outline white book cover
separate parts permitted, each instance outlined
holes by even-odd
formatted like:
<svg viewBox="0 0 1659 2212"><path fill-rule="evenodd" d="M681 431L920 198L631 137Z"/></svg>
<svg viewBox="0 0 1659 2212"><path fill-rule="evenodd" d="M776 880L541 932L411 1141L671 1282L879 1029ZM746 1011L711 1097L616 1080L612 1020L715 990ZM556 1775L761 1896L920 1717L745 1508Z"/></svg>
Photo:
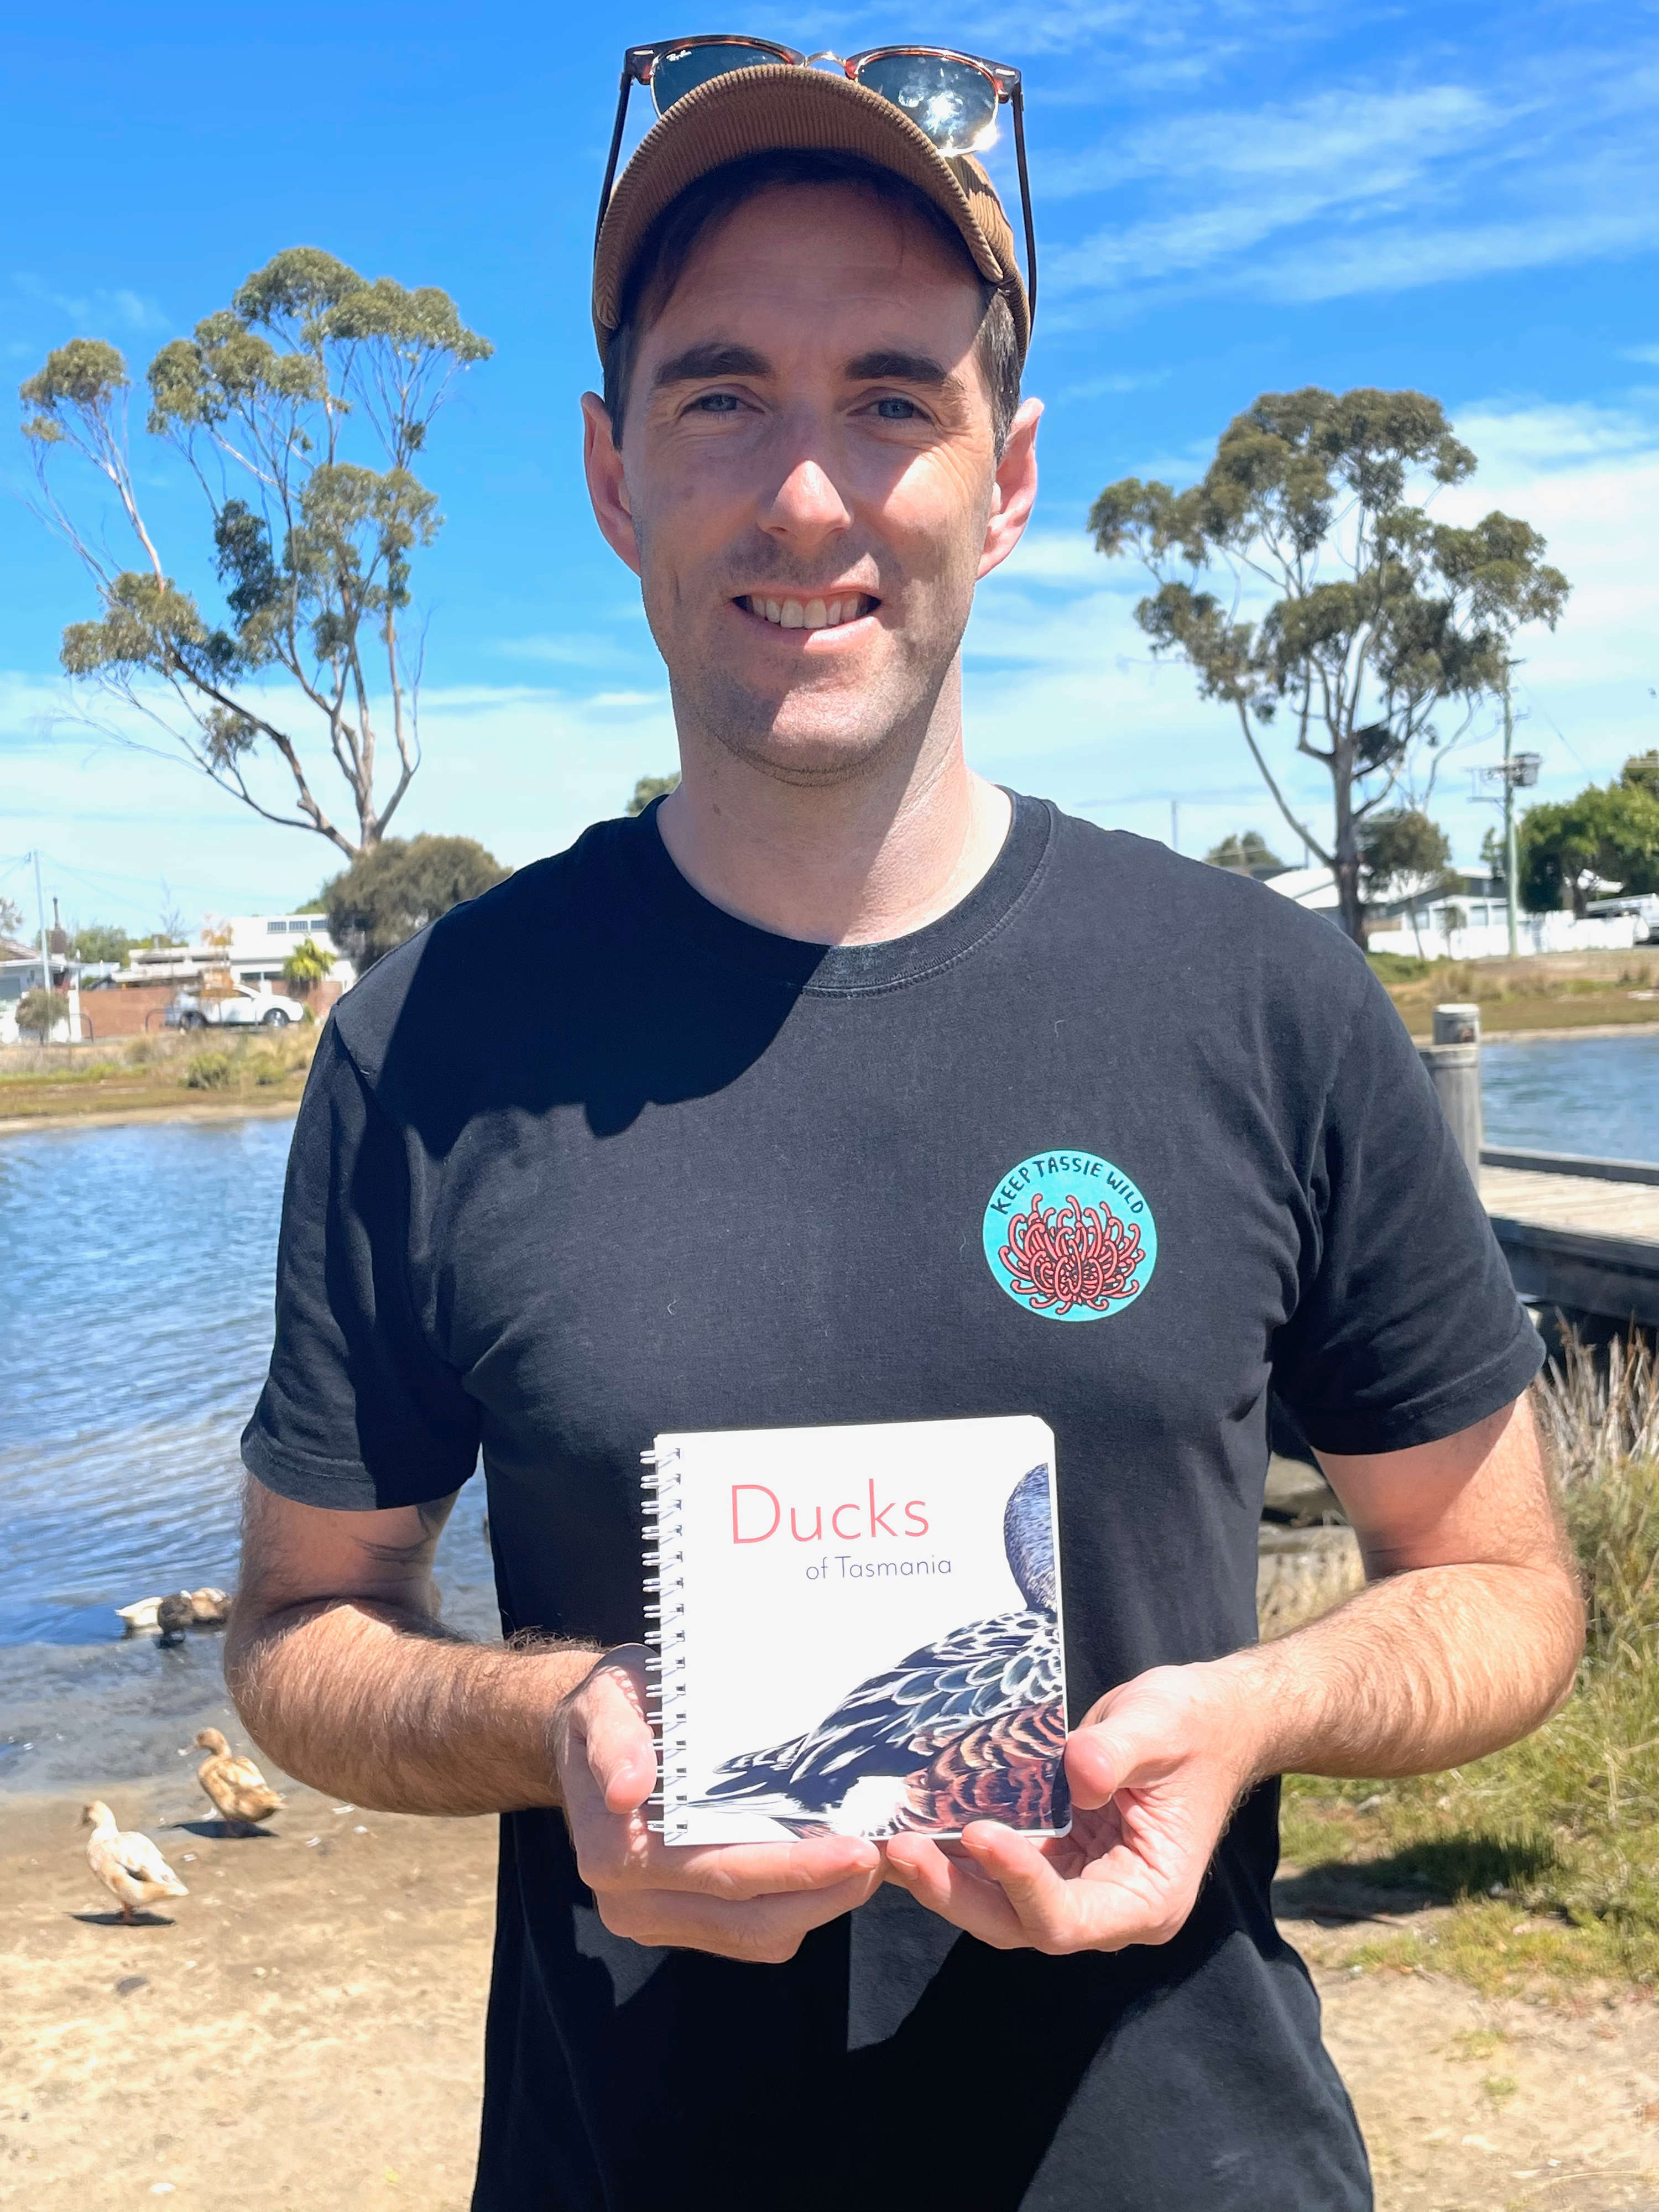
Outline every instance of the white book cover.
<svg viewBox="0 0 1659 2212"><path fill-rule="evenodd" d="M661 1767L649 1824L672 1844L772 1840L828 1832L879 1838L909 1830L952 1837L973 1819L994 1818L1031 1835L1064 1833L1070 1821L1061 1763L1066 1717L1052 1432L1035 1416L662 1435L645 1460L647 1592L652 1717Z"/></svg>

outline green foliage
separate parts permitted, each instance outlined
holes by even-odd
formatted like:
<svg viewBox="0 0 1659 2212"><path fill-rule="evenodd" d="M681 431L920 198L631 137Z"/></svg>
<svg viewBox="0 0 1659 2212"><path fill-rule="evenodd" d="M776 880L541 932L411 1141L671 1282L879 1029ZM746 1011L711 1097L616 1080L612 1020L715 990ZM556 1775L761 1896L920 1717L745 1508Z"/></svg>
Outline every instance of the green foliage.
<svg viewBox="0 0 1659 2212"><path fill-rule="evenodd" d="M1644 790L1659 800L1659 748L1627 758L1621 771L1620 782L1625 788Z"/></svg>
<svg viewBox="0 0 1659 2212"><path fill-rule="evenodd" d="M1594 1357L1573 1343L1534 1388L1534 1403L1563 1486L1566 1520L1585 1595L1589 1633L1572 1700L1534 1735L1496 1754L1443 1775L1380 1782L1289 1778L1285 1790L1285 1849L1303 1865L1342 1861L1379 1886L1414 1887L1456 1908L1434 1939L1407 1932L1366 1947L1357 1964L1455 1972L1489 1990L1615 1978L1659 1984L1659 1367L1638 1338Z"/></svg>
<svg viewBox="0 0 1659 2212"><path fill-rule="evenodd" d="M1372 971L1386 987L1419 981L1429 974L1436 963L1426 958L1387 952L1367 952L1365 957Z"/></svg>
<svg viewBox="0 0 1659 2212"><path fill-rule="evenodd" d="M1480 858L1489 874L1502 884L1508 872L1503 831L1495 826L1490 826L1484 833L1480 848Z"/></svg>
<svg viewBox="0 0 1659 2212"><path fill-rule="evenodd" d="M48 991L38 986L22 994L17 1004L15 1018L20 1032L33 1036L43 1044L49 1041L52 1030L68 1017L69 1001L66 994L55 990Z"/></svg>
<svg viewBox="0 0 1659 2212"><path fill-rule="evenodd" d="M1282 869L1285 864L1271 850L1263 836L1253 829L1225 836L1204 856L1207 864L1237 872L1251 872Z"/></svg>
<svg viewBox="0 0 1659 2212"><path fill-rule="evenodd" d="M490 356L489 343L465 327L447 293L362 276L319 248L283 251L240 287L231 301L161 349L147 369L149 433L173 447L207 499L210 558L224 593L224 619L213 618L169 574L144 521L125 428L126 363L112 345L82 338L56 350L21 390L47 517L82 556L100 600L98 617L65 628L63 666L154 709L159 684L179 714L166 725L198 768L265 817L324 835L350 859L380 839L419 764L414 707L418 678L404 647L398 617L410 605L413 562L441 526L436 497L410 471L455 374ZM143 557L130 569L115 569L62 502L52 475L67 448L113 487ZM350 830L337 826L305 767L305 725L344 778L356 821ZM397 768L389 796L375 791L377 731L370 701L386 695ZM379 447L379 466L344 450L358 423ZM271 771L290 787L288 811L272 806L266 786ZM273 697L275 677L291 687Z"/></svg>
<svg viewBox="0 0 1659 2212"><path fill-rule="evenodd" d="M1407 493L1462 483L1475 469L1475 455L1453 434L1437 401L1413 392L1352 391L1340 395L1314 388L1264 395L1227 427L1204 478L1184 491L1131 477L1107 487L1092 505L1088 526L1103 556L1137 555L1158 586L1135 610L1155 654L1179 653L1194 671L1201 696L1233 706L1253 757L1288 823L1335 872L1345 925L1356 938L1362 929L1358 825L1411 782L1415 754L1448 741L1435 716L1454 702L1468 715L1506 682L1510 638L1521 623L1558 620L1570 586L1543 559L1544 539L1525 522L1495 511L1468 528L1436 522ZM1291 811L1261 751L1262 734L1281 716L1291 723L1296 750L1322 763L1333 780L1334 835L1322 844ZM1231 577L1224 596L1203 586L1202 576L1219 565ZM1239 611L1266 596L1259 615Z"/></svg>
<svg viewBox="0 0 1659 2212"><path fill-rule="evenodd" d="M284 981L307 994L327 977L335 965L335 957L318 945L308 934L284 959L282 971Z"/></svg>
<svg viewBox="0 0 1659 2212"><path fill-rule="evenodd" d="M1528 809L1518 824L1519 886L1522 900L1529 912L1546 912L1569 906L1580 916L1605 884L1634 894L1659 891L1659 797L1639 780L1604 787L1590 786L1570 800L1542 804Z"/></svg>
<svg viewBox="0 0 1659 2212"><path fill-rule="evenodd" d="M15 939L23 927L23 918L21 908L13 899L0 894L0 935Z"/></svg>
<svg viewBox="0 0 1659 2212"><path fill-rule="evenodd" d="M1450 846L1444 831L1419 810L1402 808L1382 811L1367 817L1358 834L1362 866L1376 888L1405 878L1427 879L1436 889L1455 888L1459 879L1449 872Z"/></svg>
<svg viewBox="0 0 1659 2212"><path fill-rule="evenodd" d="M115 926L92 923L75 926L71 951L74 957L83 963L124 964L131 949L131 939L125 931Z"/></svg>
<svg viewBox="0 0 1659 2212"><path fill-rule="evenodd" d="M654 800L673 791L679 785L680 775L676 771L660 776L642 776L638 779L626 811L629 817L638 816Z"/></svg>
<svg viewBox="0 0 1659 2212"><path fill-rule="evenodd" d="M477 842L462 837L422 835L408 841L386 837L325 886L323 896L331 938L361 972L453 908L484 892L509 873Z"/></svg>
<svg viewBox="0 0 1659 2212"><path fill-rule="evenodd" d="M235 1054L225 1050L209 1050L195 1054L187 1063L181 1080L185 1087L200 1091L219 1091L237 1086L239 1071Z"/></svg>

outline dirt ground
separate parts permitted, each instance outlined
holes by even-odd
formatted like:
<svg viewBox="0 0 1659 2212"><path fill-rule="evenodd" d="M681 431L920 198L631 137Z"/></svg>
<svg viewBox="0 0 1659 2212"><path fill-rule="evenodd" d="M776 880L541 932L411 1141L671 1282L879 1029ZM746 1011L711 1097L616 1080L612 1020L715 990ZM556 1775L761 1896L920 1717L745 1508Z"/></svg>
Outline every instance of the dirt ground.
<svg viewBox="0 0 1659 2212"><path fill-rule="evenodd" d="M0 1962L0 2203L97 2211L173 2197L349 2211L465 2212L477 2120L480 2033L493 1908L493 1825L488 1821L414 1820L368 1814L298 1788L264 1839L225 1838L182 1763L178 1778L108 1793L118 1819L155 1837L192 1893L143 1925L125 1928L85 1867L76 1799L20 1796L0 1800L0 1896L7 1900ZM1419 1905L1336 1877L1291 1871L1280 1893L1287 1932L1315 1964L1332 2049L1354 2095L1376 2168L1379 2212L1600 2212L1659 2206L1659 2006L1646 1997L1593 1998L1570 2008L1482 1997L1449 1980L1349 1970L1355 1946Z"/></svg>

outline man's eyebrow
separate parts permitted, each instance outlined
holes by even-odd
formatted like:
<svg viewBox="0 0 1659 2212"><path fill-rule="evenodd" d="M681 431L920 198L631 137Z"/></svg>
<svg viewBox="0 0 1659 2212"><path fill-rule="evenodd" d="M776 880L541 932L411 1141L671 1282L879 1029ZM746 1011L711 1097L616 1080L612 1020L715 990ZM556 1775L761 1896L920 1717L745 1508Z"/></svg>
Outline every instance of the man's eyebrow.
<svg viewBox="0 0 1659 2212"><path fill-rule="evenodd" d="M765 376L771 374L771 364L753 348L726 341L707 341L694 345L660 363L651 378L653 392L684 382L732 376Z"/></svg>
<svg viewBox="0 0 1659 2212"><path fill-rule="evenodd" d="M892 349L878 349L856 356L847 363L844 374L848 381L896 380L928 387L941 388L956 385L959 380L939 362L932 356Z"/></svg>

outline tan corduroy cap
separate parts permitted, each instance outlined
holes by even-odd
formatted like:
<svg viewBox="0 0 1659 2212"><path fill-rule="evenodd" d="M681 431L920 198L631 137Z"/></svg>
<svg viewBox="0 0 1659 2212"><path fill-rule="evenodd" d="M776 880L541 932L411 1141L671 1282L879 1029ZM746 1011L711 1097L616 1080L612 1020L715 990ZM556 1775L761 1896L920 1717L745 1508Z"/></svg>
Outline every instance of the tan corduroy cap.
<svg viewBox="0 0 1659 2212"><path fill-rule="evenodd" d="M1022 362L1029 345L1031 318L1008 218L984 168L969 155L944 156L893 102L845 77L793 64L746 68L709 80L678 100L646 135L616 185L601 224L595 258L592 313L602 360L619 321L628 273L652 225L678 196L706 173L744 156L785 149L841 153L860 157L906 179L939 208L958 230L980 274L1003 290L1011 306Z"/></svg>

